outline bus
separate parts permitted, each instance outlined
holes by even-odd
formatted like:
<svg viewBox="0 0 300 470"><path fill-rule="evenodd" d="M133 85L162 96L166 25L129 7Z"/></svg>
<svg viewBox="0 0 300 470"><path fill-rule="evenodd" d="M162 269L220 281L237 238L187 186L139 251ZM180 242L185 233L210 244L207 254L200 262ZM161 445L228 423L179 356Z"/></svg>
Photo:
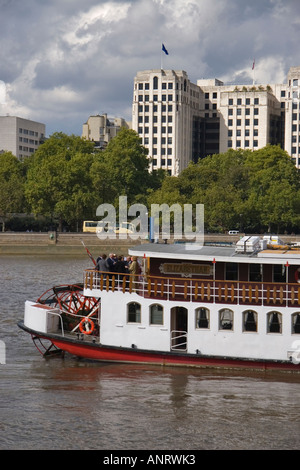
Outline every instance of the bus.
<svg viewBox="0 0 300 470"><path fill-rule="evenodd" d="M101 221L84 221L83 224L83 232L87 233L91 233L104 232L102 231L108 232L108 228L107 228L106 224ZM117 234L120 233L135 233L135 228L133 224L126 222L122 222L121 225L117 224L116 225L113 229L113 232Z"/></svg>

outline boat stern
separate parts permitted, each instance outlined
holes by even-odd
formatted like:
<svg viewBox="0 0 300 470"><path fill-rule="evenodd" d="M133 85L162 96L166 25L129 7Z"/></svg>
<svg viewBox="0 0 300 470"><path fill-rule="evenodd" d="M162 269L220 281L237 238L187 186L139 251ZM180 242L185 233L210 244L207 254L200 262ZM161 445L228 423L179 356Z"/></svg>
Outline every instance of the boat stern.
<svg viewBox="0 0 300 470"><path fill-rule="evenodd" d="M43 333L55 333L63 328L62 323L60 312L59 308L52 308L48 306L34 302L30 301L26 301L25 304L24 322L24 326L36 332Z"/></svg>

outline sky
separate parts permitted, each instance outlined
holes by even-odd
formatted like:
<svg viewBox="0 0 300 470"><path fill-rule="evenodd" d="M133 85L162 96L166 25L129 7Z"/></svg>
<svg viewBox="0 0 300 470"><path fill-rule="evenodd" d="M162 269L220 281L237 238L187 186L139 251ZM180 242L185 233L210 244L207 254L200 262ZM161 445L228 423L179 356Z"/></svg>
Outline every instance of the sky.
<svg viewBox="0 0 300 470"><path fill-rule="evenodd" d="M290 66L300 66L300 0L79 0L0 0L0 115L16 116L44 123L47 137L57 131L81 136L83 125L90 115L106 113L109 118L121 117L131 122L133 83L137 71L161 68L186 71L190 80L194 83L203 78L218 78L226 83L243 84L252 83L253 77L252 65L255 60L255 82L264 84L285 83ZM162 52L162 43L167 48L168 55Z"/></svg>

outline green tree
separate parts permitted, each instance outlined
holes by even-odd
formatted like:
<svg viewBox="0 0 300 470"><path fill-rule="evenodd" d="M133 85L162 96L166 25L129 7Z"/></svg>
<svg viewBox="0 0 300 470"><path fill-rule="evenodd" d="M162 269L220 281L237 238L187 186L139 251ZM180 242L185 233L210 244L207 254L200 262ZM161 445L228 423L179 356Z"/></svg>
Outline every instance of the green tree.
<svg viewBox="0 0 300 470"><path fill-rule="evenodd" d="M117 135L109 143L106 149L102 152L98 154L92 168L92 177L94 186L102 201L101 202L111 203L117 205L119 196L126 195L129 203L137 202L157 180L157 175L151 175L148 170L149 164L149 160L147 156L147 149L141 145L140 140L136 132L130 129L122 128Z"/></svg>
<svg viewBox="0 0 300 470"><path fill-rule="evenodd" d="M64 220L75 229L80 221L90 217L94 213L97 202L90 175L90 170L95 159L94 144L84 140L77 136L71 136L61 133L55 133L37 150L29 163L25 188L25 195L33 213L49 216L53 219L58 218L60 231Z"/></svg>
<svg viewBox="0 0 300 470"><path fill-rule="evenodd" d="M264 148L248 154L245 164L248 169L249 179L249 193L245 211L249 210L252 214L256 212L256 218L258 218L262 228L269 231L283 231L297 226L300 227L300 174L288 154L278 146L273 146L269 145Z"/></svg>
<svg viewBox="0 0 300 470"><path fill-rule="evenodd" d="M2 231L5 231L5 224L8 214L15 212L21 212L24 204L24 179L22 163L10 152L5 152L0 155L0 216L2 220Z"/></svg>

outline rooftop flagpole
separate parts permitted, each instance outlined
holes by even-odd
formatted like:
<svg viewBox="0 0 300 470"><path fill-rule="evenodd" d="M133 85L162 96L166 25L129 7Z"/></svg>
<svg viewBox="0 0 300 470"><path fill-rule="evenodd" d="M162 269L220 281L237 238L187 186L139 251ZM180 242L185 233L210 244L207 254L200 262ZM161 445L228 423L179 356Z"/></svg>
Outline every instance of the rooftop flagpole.
<svg viewBox="0 0 300 470"><path fill-rule="evenodd" d="M253 86L255 83L255 60L254 58L252 66L253 76Z"/></svg>

